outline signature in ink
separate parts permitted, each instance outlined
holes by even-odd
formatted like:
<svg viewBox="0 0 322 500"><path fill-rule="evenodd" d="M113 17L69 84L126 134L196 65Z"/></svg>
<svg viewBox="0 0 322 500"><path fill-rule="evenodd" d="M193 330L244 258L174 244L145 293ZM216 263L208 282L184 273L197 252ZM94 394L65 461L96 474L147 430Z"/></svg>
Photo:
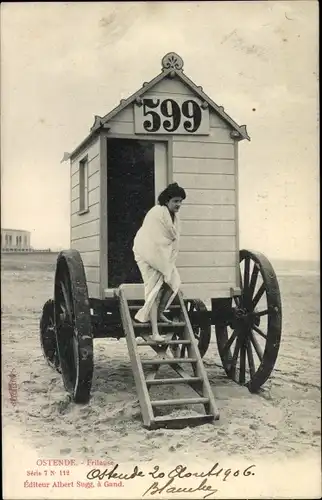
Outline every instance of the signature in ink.
<svg viewBox="0 0 322 500"><path fill-rule="evenodd" d="M209 498L216 493L217 493L218 489L213 488L211 485L207 484L207 478L203 479L197 487L179 487L175 486L174 481L175 481L173 477L168 480L166 484L160 487L158 482L154 482L143 494L144 497L148 492L151 496L159 493L190 493L194 493L198 491L202 491L206 493L203 497L205 499Z"/></svg>

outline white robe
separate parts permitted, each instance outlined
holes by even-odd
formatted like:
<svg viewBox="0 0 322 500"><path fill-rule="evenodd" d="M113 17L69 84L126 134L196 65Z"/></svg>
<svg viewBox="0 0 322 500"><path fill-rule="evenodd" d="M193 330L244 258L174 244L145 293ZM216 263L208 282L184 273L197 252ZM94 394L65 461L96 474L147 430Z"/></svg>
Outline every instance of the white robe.
<svg viewBox="0 0 322 500"><path fill-rule="evenodd" d="M145 304L137 313L135 317L138 321L145 322L149 321L151 308L164 282L168 284L173 291L166 308L170 305L179 290L181 283L180 277L175 264L179 249L179 244L180 222L176 214L173 222L167 206L156 205L147 213L141 226L134 239L133 252L144 282L145 296Z"/></svg>

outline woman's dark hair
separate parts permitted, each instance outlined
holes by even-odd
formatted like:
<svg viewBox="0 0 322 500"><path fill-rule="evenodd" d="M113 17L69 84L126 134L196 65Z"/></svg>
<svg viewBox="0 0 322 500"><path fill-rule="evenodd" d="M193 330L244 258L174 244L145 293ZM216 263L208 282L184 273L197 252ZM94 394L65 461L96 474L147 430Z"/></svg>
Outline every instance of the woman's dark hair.
<svg viewBox="0 0 322 500"><path fill-rule="evenodd" d="M177 197L184 199L186 198L186 195L185 190L176 183L171 183L173 184L169 184L167 188L163 191L162 191L158 197L158 203L161 205L166 205L169 201L171 199Z"/></svg>

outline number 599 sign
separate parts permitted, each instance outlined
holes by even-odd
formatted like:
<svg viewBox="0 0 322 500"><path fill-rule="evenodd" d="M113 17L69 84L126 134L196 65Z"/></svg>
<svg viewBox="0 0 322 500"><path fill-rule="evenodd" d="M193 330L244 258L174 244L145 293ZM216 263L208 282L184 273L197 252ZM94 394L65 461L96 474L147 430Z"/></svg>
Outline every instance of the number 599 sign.
<svg viewBox="0 0 322 500"><path fill-rule="evenodd" d="M141 104L134 104L135 133L142 134L170 134L193 135L205 135L209 134L209 108L203 109L197 99L191 98L185 98L181 96L171 97L150 97L143 98Z"/></svg>

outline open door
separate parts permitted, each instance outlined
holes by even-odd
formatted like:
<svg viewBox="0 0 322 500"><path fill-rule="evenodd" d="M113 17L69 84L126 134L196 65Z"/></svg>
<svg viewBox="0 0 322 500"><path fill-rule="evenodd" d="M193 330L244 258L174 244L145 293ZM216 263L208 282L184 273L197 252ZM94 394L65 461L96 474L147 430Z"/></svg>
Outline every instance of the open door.
<svg viewBox="0 0 322 500"><path fill-rule="evenodd" d="M108 288L114 288L123 283L138 283L142 282L140 273L134 259L132 248L135 235L140 227L147 212L156 202L158 194L167 186L166 144L160 143L154 143L150 141L145 141L122 139L109 139L107 146L107 222L108 256Z"/></svg>

